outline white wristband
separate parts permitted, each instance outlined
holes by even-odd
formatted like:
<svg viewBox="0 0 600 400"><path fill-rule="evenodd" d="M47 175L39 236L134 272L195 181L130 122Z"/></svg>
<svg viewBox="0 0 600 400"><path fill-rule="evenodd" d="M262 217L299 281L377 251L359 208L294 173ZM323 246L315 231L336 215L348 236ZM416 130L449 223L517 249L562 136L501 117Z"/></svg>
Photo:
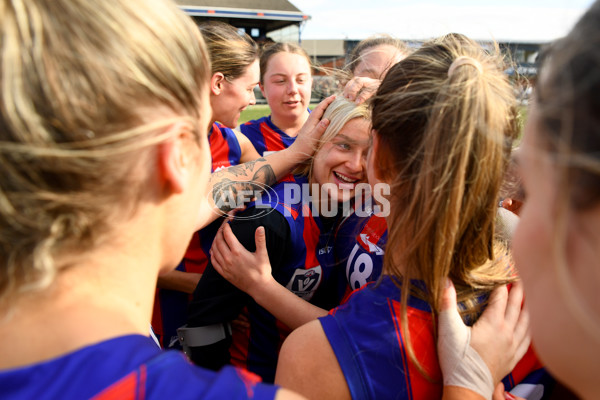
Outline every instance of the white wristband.
<svg viewBox="0 0 600 400"><path fill-rule="evenodd" d="M445 386L456 386L466 388L475 392L481 395L485 398L491 400L495 387L491 373L489 369L483 360L475 350L470 346L471 332L470 328L465 327L460 319L449 318L443 313L449 313L450 311L445 310L440 312L439 323L439 332L443 332L438 339L438 348L440 363L443 375L443 381Z"/></svg>

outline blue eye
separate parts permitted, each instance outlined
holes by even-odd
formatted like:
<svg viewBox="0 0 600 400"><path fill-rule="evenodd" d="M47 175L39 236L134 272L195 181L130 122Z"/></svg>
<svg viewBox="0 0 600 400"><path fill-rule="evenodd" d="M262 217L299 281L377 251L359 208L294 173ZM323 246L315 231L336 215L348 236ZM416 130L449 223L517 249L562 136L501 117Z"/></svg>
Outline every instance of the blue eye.
<svg viewBox="0 0 600 400"><path fill-rule="evenodd" d="M343 150L350 150L351 148L351 146L347 143L340 143L336 145Z"/></svg>

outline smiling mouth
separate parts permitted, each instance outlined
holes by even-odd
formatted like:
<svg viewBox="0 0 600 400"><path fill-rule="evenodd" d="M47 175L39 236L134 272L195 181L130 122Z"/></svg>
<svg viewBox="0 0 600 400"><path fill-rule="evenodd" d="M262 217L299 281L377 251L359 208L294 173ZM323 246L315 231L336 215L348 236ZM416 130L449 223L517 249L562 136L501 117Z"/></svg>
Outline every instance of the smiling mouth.
<svg viewBox="0 0 600 400"><path fill-rule="evenodd" d="M333 172L334 176L340 181L344 183L350 184L354 184L360 181L360 179L355 179L339 173L334 171Z"/></svg>

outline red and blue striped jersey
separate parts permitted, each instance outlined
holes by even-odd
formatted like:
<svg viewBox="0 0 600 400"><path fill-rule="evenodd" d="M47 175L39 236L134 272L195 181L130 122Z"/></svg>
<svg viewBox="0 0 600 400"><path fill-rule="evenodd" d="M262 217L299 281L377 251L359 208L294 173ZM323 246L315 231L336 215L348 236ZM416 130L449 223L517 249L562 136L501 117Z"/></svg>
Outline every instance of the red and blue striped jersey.
<svg viewBox="0 0 600 400"><path fill-rule="evenodd" d="M406 350L406 335L401 329L401 291L392 277L385 274L378 283L372 282L353 292L344 304L331 311L329 315L319 319L346 379L352 398L369 399L393 398L398 399L426 399L441 398L442 390L442 382L436 348L436 338L432 321L431 308L426 301L410 296L407 307L408 327L412 347L421 365L432 380L428 380L417 368L411 360ZM544 370L531 349L504 381L507 391L531 374L539 373Z"/></svg>
<svg viewBox="0 0 600 400"><path fill-rule="evenodd" d="M212 126L208 137L212 161L211 173L227 167L239 164L242 155L240 146L234 131L218 122L215 122Z"/></svg>
<svg viewBox="0 0 600 400"><path fill-rule="evenodd" d="M355 212L344 218L336 230L333 249L336 262L345 269L347 285L341 288L341 299L352 291L361 287L367 283L379 279L383 266L384 251L387 240L387 226L385 218L374 214L370 211L367 216L358 216Z"/></svg>
<svg viewBox="0 0 600 400"><path fill-rule="evenodd" d="M177 351L160 351L150 338L139 335L129 335L108 340L88 346L57 358L25 367L0 371L0 383L3 398L18 399L96 399L100 400L117 399L163 399L167 398L186 399L273 399L277 388L272 386L260 383L260 378L253 374L231 367L227 367L217 373L199 368L189 363L183 354Z"/></svg>
<svg viewBox="0 0 600 400"><path fill-rule="evenodd" d="M301 185L308 182L305 176L289 176L265 193L260 201L264 205L268 205L284 216L289 226L292 246L287 249L289 262L272 273L274 278L282 285L300 297L315 305L329 310L339 304L339 299L333 295L340 279L345 279L334 266L332 250L329 241L331 237L331 229L324 228L323 222L319 216L312 213L311 204L301 200L294 204L283 204L283 197L286 185ZM233 330L233 343L230 350L232 364L245 368L261 376L265 382L273 382L279 351L284 340L290 332L289 328L252 300L248 301L245 311L250 323L250 328L243 333Z"/></svg>
<svg viewBox="0 0 600 400"><path fill-rule="evenodd" d="M271 120L271 116L266 116L259 119L246 122L239 127L240 131L247 137L261 156L265 156L265 151L268 155L271 152L282 150L290 146L295 141L296 137L291 137L274 125Z"/></svg>
<svg viewBox="0 0 600 400"><path fill-rule="evenodd" d="M186 323L188 303L191 299L191 295L180 291L157 288L152 319L152 326L160 343L163 348L174 346L178 347L176 329L180 327ZM212 125L209 135L209 142L212 161L211 173L220 169L239 164L242 155L240 146L233 130L217 122ZM189 244L183 259L175 269L179 271L195 273L202 273L207 265L209 251L222 220L218 219L200 231L195 232Z"/></svg>

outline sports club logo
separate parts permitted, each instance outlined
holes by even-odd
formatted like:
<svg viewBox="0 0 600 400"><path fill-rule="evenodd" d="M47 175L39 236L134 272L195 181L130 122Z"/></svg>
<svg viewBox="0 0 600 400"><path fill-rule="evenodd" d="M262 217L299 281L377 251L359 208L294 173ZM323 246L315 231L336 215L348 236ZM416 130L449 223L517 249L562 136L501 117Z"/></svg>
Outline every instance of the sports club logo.
<svg viewBox="0 0 600 400"><path fill-rule="evenodd" d="M383 249L382 249L378 246L370 241L370 236L366 234L360 234L359 237L360 237L360 241L364 244L363 248L368 248L369 253L374 253L377 255L383 255L384 253Z"/></svg>
<svg viewBox="0 0 600 400"><path fill-rule="evenodd" d="M286 286L286 288L305 300L310 300L319 286L322 278L322 269L320 265L309 269L297 269Z"/></svg>

